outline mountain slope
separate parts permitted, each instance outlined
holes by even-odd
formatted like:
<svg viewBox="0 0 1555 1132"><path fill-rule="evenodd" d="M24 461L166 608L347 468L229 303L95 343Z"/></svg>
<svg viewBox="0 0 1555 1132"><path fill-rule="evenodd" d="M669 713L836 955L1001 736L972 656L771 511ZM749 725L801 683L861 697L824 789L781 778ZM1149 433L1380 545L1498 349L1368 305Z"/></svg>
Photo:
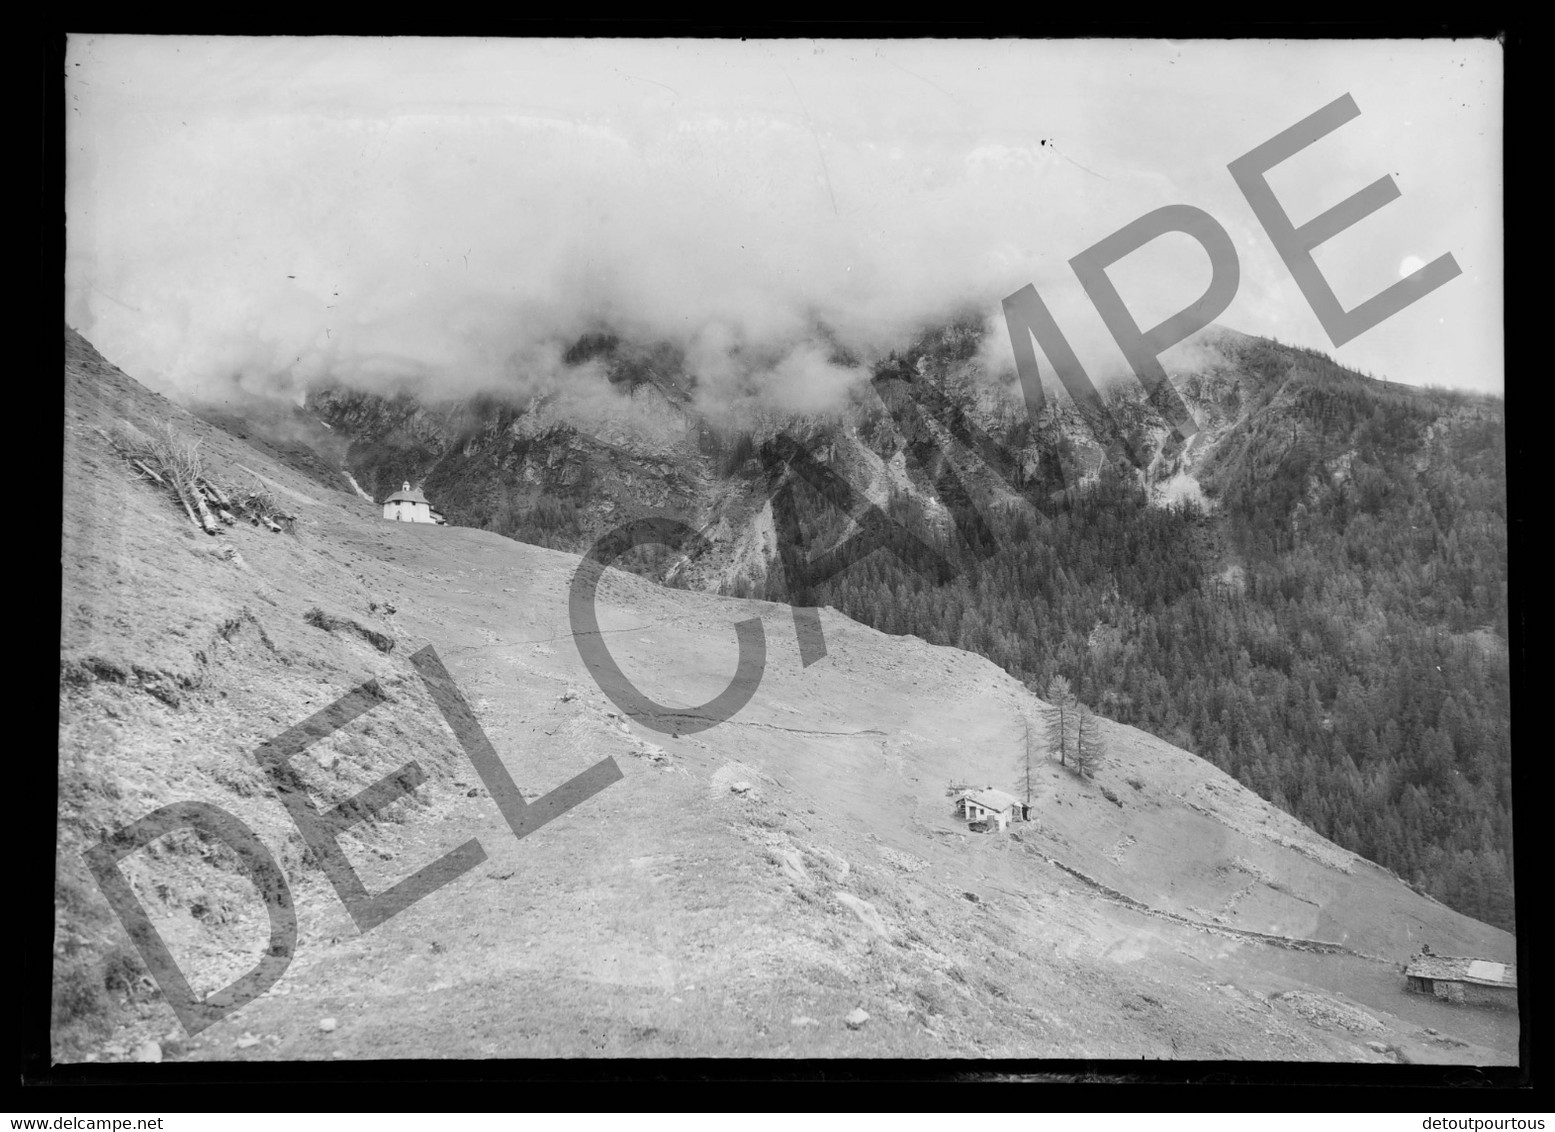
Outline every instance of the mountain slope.
<svg viewBox="0 0 1555 1132"><path fill-rule="evenodd" d="M787 606L669 589L614 571L600 584L599 623L619 663L648 696L686 706L712 698L735 669L734 622L762 618L768 662L756 696L729 723L677 738L625 721L594 685L568 633L567 595L577 558L476 530L383 523L373 503L334 491L146 391L68 334L55 1038L59 1060L126 1057L153 1038L168 1059L588 1056L940 1056L1266 1058L1514 1062L1516 1016L1466 1010L1404 992L1398 965L1418 948L1513 961L1514 938L1416 894L1387 872L1325 841L1206 762L1134 729L1103 721L1113 756L1092 784L1044 767L1032 825L1001 835L971 835L950 814L950 781L1012 786L1022 721L1042 704L986 658L876 631L824 609L825 660L802 667ZM301 923L295 960L271 992L188 1041L144 981L132 947L80 863L85 846L161 804L208 800L245 821L279 859ZM429 779L410 800L341 838L368 888L377 892L474 836L487 861L366 934L357 932L254 762L253 748L372 677L391 700L296 761L322 800L341 800L414 757ZM124 866L196 988L208 992L252 965L265 942L263 906L221 849L172 834ZM166 421L201 443L209 468L258 474L299 513L295 537L241 525L212 540L113 455L101 433L124 421L147 431ZM625 777L520 842L513 838L407 659L428 644L442 657L514 779L534 798L608 756ZM305 619L312 608L394 638L387 654L350 629L323 630ZM871 1016L859 1030L844 1021L859 1006Z"/></svg>
<svg viewBox="0 0 1555 1132"><path fill-rule="evenodd" d="M613 377L634 396L506 402L494 397L437 405L324 389L309 402L353 440L347 459L361 476L419 474L453 521L576 552L627 518L670 512L708 540L697 555L644 554L626 567L685 588L834 607L874 627L976 651L1039 689L1060 673L1107 713L1195 751L1324 835L1397 871L1418 889L1510 930L1514 925L1505 429L1499 400L1390 384L1351 372L1320 353L1211 327L1165 360L1202 430L1183 445L1131 382L1109 391L1109 412L1140 463L1135 470L1109 465L1088 426L1062 395L1032 421L1012 391L991 383L976 324L950 323L873 363L873 384L832 415L750 417L743 432L717 428L688 408L679 383L662 380L678 363L673 350L615 350ZM786 473L772 440L797 440L823 469L957 566L958 578L926 587L917 569L879 554L836 576L813 569L859 528L801 483L796 513L775 513L770 499Z"/></svg>

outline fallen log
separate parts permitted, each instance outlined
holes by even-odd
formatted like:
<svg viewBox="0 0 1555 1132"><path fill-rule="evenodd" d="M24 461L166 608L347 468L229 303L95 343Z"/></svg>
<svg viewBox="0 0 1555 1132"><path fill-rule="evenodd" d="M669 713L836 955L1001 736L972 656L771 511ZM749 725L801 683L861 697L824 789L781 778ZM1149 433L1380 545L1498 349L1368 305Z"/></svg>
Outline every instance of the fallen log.
<svg viewBox="0 0 1555 1132"><path fill-rule="evenodd" d="M280 533L283 529L268 516L260 516L263 522L272 532Z"/></svg>
<svg viewBox="0 0 1555 1132"><path fill-rule="evenodd" d="M219 486L214 483L207 480L203 481L203 485L214 497L214 501L218 503L224 508L228 508L232 505L229 499Z"/></svg>
<svg viewBox="0 0 1555 1132"><path fill-rule="evenodd" d="M218 513L219 517L223 523L230 526L235 524L235 518L226 508L221 508Z"/></svg>
<svg viewBox="0 0 1555 1132"><path fill-rule="evenodd" d="M175 481L173 485L176 495L183 506L192 524L199 526L199 521L183 489Z"/></svg>
<svg viewBox="0 0 1555 1132"><path fill-rule="evenodd" d="M200 527L208 534L213 535L218 533L218 527L209 510L201 493L191 489L190 494L193 498L198 510Z"/></svg>
<svg viewBox="0 0 1555 1132"><path fill-rule="evenodd" d="M133 459L132 463L148 476L156 482L165 486L165 482L159 474L142 461L138 459Z"/></svg>

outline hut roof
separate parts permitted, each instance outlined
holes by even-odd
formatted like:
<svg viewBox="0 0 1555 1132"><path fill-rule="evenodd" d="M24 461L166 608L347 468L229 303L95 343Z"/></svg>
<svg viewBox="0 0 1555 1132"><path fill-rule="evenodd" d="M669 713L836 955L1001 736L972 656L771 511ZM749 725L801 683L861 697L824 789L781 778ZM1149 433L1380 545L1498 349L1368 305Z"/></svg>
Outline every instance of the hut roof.
<svg viewBox="0 0 1555 1132"><path fill-rule="evenodd" d="M995 812L1001 812L1012 807L1017 807L1022 804L1017 798L1003 791L991 788L981 790L967 791L964 796L977 804Z"/></svg>

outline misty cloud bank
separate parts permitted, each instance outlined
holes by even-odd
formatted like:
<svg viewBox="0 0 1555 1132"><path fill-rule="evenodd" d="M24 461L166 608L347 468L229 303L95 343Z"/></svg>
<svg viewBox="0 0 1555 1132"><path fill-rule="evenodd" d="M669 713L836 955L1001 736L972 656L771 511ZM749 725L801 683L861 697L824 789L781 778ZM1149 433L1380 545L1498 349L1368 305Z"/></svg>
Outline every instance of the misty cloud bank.
<svg viewBox="0 0 1555 1132"><path fill-rule="evenodd" d="M1224 161L1319 104L1250 97L1263 114L1255 127L1225 125L1217 146L1174 158L1160 136L1171 123L1142 86L1122 93L1099 81L1102 62L1163 72L1172 50L1097 45L943 44L697 44L72 37L69 59L67 319L128 370L184 397L218 397L231 388L299 401L308 386L331 381L374 390L413 385L453 397L480 389L539 390L573 378L561 355L584 334L607 329L627 341L668 343L684 354L703 409L812 411L838 404L867 374L837 357L868 359L911 338L921 327L971 310L988 319L987 361L1012 376L999 299L1034 281L1099 381L1126 368L1068 270L1066 259L1145 211L1182 199L1207 206L1244 250L1243 314L1269 307L1277 265L1224 173ZM1191 241L1164 238L1117 277L1142 326L1173 313L1204 290L1209 267ZM1213 83L1174 93L1176 108L1213 104ZM1251 317L1245 329L1297 338L1288 324Z"/></svg>

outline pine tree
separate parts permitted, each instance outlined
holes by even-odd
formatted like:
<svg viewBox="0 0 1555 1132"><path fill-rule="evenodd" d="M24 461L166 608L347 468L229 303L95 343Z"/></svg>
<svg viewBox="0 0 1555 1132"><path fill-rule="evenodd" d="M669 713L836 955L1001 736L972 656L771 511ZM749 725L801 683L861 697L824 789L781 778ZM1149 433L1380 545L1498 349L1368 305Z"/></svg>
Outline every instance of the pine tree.
<svg viewBox="0 0 1555 1132"><path fill-rule="evenodd" d="M1106 757L1106 745L1100 734L1099 720L1084 704L1078 704L1075 709L1076 736L1075 753L1075 770L1084 777L1093 777L1096 769Z"/></svg>
<svg viewBox="0 0 1555 1132"><path fill-rule="evenodd" d="M1061 765L1069 766L1068 755L1074 751L1076 735L1076 699L1070 688L1069 681L1061 675L1056 675L1050 680L1044 697L1049 705L1042 713L1047 732L1047 745L1050 752L1057 751Z"/></svg>

